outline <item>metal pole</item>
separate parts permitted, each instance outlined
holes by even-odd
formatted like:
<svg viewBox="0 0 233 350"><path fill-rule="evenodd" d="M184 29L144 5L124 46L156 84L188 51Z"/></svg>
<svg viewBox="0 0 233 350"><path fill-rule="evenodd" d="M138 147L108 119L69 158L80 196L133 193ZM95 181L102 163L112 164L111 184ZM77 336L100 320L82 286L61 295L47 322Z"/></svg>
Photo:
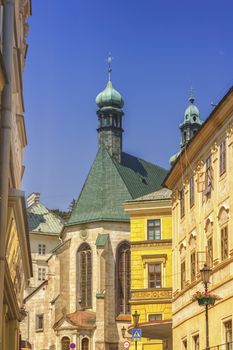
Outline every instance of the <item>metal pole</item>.
<svg viewBox="0 0 233 350"><path fill-rule="evenodd" d="M208 304L206 304L205 307L205 315L206 331L206 350L209 350L209 332L208 317ZM208 285L209 284L205 283L205 290L207 293L208 289Z"/></svg>
<svg viewBox="0 0 233 350"><path fill-rule="evenodd" d="M135 340L135 350L137 350L137 340Z"/></svg>

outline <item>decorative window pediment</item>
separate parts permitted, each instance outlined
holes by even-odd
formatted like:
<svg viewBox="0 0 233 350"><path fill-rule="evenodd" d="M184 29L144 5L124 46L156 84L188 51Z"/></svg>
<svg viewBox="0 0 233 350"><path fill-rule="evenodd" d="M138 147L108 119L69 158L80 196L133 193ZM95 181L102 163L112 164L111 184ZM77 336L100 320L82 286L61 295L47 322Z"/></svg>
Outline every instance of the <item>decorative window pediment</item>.
<svg viewBox="0 0 233 350"><path fill-rule="evenodd" d="M229 207L225 205L222 205L220 209L218 214L219 224L220 226L226 223L229 219Z"/></svg>

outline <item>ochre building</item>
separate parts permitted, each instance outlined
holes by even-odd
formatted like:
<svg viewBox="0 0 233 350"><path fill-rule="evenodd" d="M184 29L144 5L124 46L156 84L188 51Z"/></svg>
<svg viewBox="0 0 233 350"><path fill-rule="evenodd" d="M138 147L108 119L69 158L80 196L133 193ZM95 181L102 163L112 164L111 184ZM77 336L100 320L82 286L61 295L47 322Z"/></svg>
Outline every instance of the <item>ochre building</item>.
<svg viewBox="0 0 233 350"><path fill-rule="evenodd" d="M137 344L139 350L153 350L172 349L172 331L171 312L172 290L172 228L171 205L171 192L165 188L160 190L125 203L124 207L126 211L130 216L131 272L131 314L134 314L136 310L140 315L138 327L142 329L143 338ZM130 349L134 348L133 341ZM133 317L130 322L133 324Z"/></svg>
<svg viewBox="0 0 233 350"><path fill-rule="evenodd" d="M26 209L24 194L21 188L21 184L24 171L23 160L24 149L27 143L24 119L23 76L23 71L26 59L27 48L26 37L28 30L27 18L31 15L31 2L27 0L5 0L0 2L0 200L0 322L0 350L15 350L20 348L20 335L19 324L26 315L23 305L24 289L32 275L32 271Z"/></svg>
<svg viewBox="0 0 233 350"><path fill-rule="evenodd" d="M223 344L219 349L232 349L233 293L233 193L233 89L231 88L213 110L210 115L176 158L174 163L164 183L172 192L173 249L173 304L172 308L173 326L173 349L190 349L197 350L206 348L206 336L205 307L199 305L197 301L191 301L192 297L196 291L204 291L200 271L206 264L211 270L210 282L208 286L209 292L219 296L221 300L216 300L215 304L208 307L208 314L209 344L211 349ZM190 113L188 118L192 119L195 114Z"/></svg>

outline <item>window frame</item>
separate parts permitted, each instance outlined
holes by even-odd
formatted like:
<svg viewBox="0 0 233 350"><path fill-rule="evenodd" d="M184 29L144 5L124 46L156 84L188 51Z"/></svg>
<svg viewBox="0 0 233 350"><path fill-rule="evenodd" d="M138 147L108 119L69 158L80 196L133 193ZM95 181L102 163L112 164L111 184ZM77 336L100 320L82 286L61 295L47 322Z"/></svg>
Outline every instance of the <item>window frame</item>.
<svg viewBox="0 0 233 350"><path fill-rule="evenodd" d="M205 195L209 195L211 194L212 184L212 158L210 154L206 159L205 164Z"/></svg>
<svg viewBox="0 0 233 350"><path fill-rule="evenodd" d="M213 235L212 235L208 237L207 238L207 264L209 267L213 267ZM211 244L208 243L211 242ZM209 253L211 252L212 254Z"/></svg>
<svg viewBox="0 0 233 350"><path fill-rule="evenodd" d="M45 281L46 279L46 267L40 267L42 266L38 267L38 281Z"/></svg>
<svg viewBox="0 0 233 350"><path fill-rule="evenodd" d="M225 139L220 143L219 148L219 172L220 176L223 175L226 171L226 139Z"/></svg>
<svg viewBox="0 0 233 350"><path fill-rule="evenodd" d="M183 188L179 191L180 207L180 218L182 219L185 215L185 197L184 188Z"/></svg>
<svg viewBox="0 0 233 350"><path fill-rule="evenodd" d="M161 219L159 218L155 219L148 219L147 222L147 240L151 241L154 240L161 240L162 238L161 221ZM149 230L152 229L154 230L153 235L153 239L149 238ZM159 238L156 237L157 234L156 231L157 228L159 228ZM154 225L152 226L148 225L151 223L154 222ZM159 222L159 225L156 225L156 222Z"/></svg>
<svg viewBox="0 0 233 350"><path fill-rule="evenodd" d="M155 263L148 263L147 267L148 271L148 289L158 289L162 288L162 265L159 261L157 264L157 262ZM150 267L154 266L153 267L159 266L160 270L159 273L158 271L154 271L150 272ZM153 280L155 286L153 288L150 284L152 280L149 276L153 274L154 277ZM159 286L156 286L157 282L157 280L161 282L160 283ZM157 274L159 274L160 279L156 277Z"/></svg>
<svg viewBox="0 0 233 350"><path fill-rule="evenodd" d="M151 322L163 320L163 314L161 313L150 313L152 314L148 314L148 321ZM155 316L155 319L154 320L150 319L154 316ZM157 315L158 317L158 318L156 317Z"/></svg>
<svg viewBox="0 0 233 350"><path fill-rule="evenodd" d="M36 320L35 324L36 328L36 332L43 332L44 330L44 314L42 313L40 314L36 314ZM39 327L40 323L41 319L42 321L42 327Z"/></svg>
<svg viewBox="0 0 233 350"><path fill-rule="evenodd" d="M229 244L228 229L228 225L224 225L220 230L221 242L221 259L222 261L227 259L229 256ZM225 247L227 246L227 248ZM225 249L226 248L226 251Z"/></svg>
<svg viewBox="0 0 233 350"><path fill-rule="evenodd" d="M184 289L186 281L186 266L185 261L186 260L182 261L180 267L181 265L181 285L180 283L181 287L181 290Z"/></svg>
<svg viewBox="0 0 233 350"><path fill-rule="evenodd" d="M192 251L190 255L190 278L191 282L195 281L196 277L196 265L197 261L196 256L196 251Z"/></svg>
<svg viewBox="0 0 233 350"><path fill-rule="evenodd" d="M199 333L192 336L193 347L193 350L200 350L200 338Z"/></svg>
<svg viewBox="0 0 233 350"><path fill-rule="evenodd" d="M39 243L38 246L38 254L41 255L45 255L46 253L46 244L42 243Z"/></svg>
<svg viewBox="0 0 233 350"><path fill-rule="evenodd" d="M190 202L189 200L190 208L192 208L194 206L195 202L195 186L194 175L190 178L189 185L189 196Z"/></svg>

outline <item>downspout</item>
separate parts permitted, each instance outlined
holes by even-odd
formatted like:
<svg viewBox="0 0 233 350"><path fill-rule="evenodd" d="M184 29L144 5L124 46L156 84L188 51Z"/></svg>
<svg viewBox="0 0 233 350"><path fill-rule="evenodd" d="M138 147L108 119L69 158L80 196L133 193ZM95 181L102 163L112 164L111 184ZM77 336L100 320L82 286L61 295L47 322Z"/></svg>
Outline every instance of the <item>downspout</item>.
<svg viewBox="0 0 233 350"><path fill-rule="evenodd" d="M4 0L3 15L3 59L6 71L7 80L2 93L1 105L0 140L0 349L2 350L3 343L3 309L4 287L5 266L6 246L7 214L8 214L8 194L9 186L10 164L11 127L12 109L12 87L13 65L13 49L14 27L14 22L15 0Z"/></svg>

